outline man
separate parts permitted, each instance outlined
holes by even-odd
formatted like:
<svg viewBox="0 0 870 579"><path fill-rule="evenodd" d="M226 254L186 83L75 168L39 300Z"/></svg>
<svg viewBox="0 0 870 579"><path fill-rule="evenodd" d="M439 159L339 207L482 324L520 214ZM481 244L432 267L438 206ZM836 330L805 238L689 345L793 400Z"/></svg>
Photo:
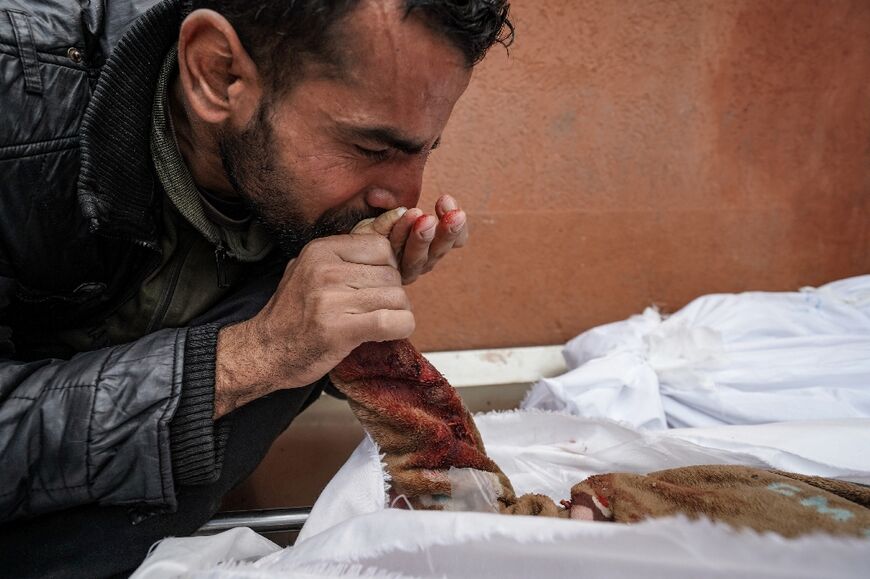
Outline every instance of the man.
<svg viewBox="0 0 870 579"><path fill-rule="evenodd" d="M106 576L130 571L158 538L192 533L218 509L222 495L254 469L273 439L327 386L324 376L359 343L406 338L415 327L404 287L467 238L465 215L451 196L441 197L432 216L416 209L424 166L477 63L493 43L511 39L507 0L210 0L146 2L35 3L1 0L0 60L4 77L0 119L0 468L0 569L13 575ZM384 213L387 237L347 234L357 221Z"/></svg>

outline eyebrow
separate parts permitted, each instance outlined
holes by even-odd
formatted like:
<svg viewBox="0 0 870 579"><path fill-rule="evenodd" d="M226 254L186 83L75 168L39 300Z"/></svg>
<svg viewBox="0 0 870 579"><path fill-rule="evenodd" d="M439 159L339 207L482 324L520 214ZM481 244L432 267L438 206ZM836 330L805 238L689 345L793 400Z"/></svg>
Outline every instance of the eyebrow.
<svg viewBox="0 0 870 579"><path fill-rule="evenodd" d="M409 138L403 135L400 131L388 126L365 126L341 125L342 132L359 139L380 143L410 155L419 154L426 148L426 143ZM436 148L440 143L441 139L440 135L433 144L432 149Z"/></svg>

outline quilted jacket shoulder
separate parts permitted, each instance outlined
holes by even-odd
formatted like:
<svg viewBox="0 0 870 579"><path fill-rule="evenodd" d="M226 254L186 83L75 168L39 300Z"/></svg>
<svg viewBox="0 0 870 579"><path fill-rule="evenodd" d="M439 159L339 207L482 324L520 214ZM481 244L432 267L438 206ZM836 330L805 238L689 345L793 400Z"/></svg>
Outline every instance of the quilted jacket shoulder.
<svg viewBox="0 0 870 579"><path fill-rule="evenodd" d="M161 57L175 40L185 8L180 0L65 0L0 0L0 317L0 507L0 522L88 503L175 508L175 485L216 480L220 460L212 423L216 324L161 330L133 342L93 351L61 353L39 350L39 336L45 328L73 324L111 309L129 290L155 254L159 202L150 164L148 141L150 102Z"/></svg>

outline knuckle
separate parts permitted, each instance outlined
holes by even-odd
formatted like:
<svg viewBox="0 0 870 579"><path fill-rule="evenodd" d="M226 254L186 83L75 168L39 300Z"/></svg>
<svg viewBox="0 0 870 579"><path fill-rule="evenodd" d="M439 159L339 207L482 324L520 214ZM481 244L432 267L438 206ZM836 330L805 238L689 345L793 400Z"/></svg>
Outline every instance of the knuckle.
<svg viewBox="0 0 870 579"><path fill-rule="evenodd" d="M335 309L335 305L339 298L338 291L322 289L313 293L312 297L311 310L312 314L319 320L324 321Z"/></svg>
<svg viewBox="0 0 870 579"><path fill-rule="evenodd" d="M406 338L413 334L416 328L416 323L415 316L410 312L406 312L405 317L403 321L403 328L402 337Z"/></svg>
<svg viewBox="0 0 870 579"><path fill-rule="evenodd" d="M375 332L380 336L388 335L392 327L392 317L389 311L385 310L379 310L375 312L373 324Z"/></svg>
<svg viewBox="0 0 870 579"><path fill-rule="evenodd" d="M327 264L320 267L318 274L319 280L323 283L331 285L335 285L341 283L344 279L344 273L340 267L334 264Z"/></svg>
<svg viewBox="0 0 870 579"><path fill-rule="evenodd" d="M304 246L297 258L300 266L311 268L326 261L330 252L328 245L319 240L315 240Z"/></svg>
<svg viewBox="0 0 870 579"><path fill-rule="evenodd" d="M402 287L396 287L391 289L384 294L386 298L387 305L392 309L404 310L409 309L410 302L406 292Z"/></svg>

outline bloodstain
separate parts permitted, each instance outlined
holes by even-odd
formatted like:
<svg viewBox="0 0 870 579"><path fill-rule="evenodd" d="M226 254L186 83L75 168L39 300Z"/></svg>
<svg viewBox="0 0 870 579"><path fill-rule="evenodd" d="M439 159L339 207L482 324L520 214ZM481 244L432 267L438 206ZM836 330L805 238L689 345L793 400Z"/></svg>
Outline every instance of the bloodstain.
<svg viewBox="0 0 870 579"><path fill-rule="evenodd" d="M418 485L425 475L406 477L410 473L422 470L441 471L451 468L470 468L498 474L507 496L514 497L509 482L494 462L487 456L473 420L453 387L406 339L401 341L365 343L354 350L331 374L332 381L348 398L356 416L388 457L394 457L391 470L396 490L409 496L420 496L419 488L402 488L402 480Z"/></svg>

